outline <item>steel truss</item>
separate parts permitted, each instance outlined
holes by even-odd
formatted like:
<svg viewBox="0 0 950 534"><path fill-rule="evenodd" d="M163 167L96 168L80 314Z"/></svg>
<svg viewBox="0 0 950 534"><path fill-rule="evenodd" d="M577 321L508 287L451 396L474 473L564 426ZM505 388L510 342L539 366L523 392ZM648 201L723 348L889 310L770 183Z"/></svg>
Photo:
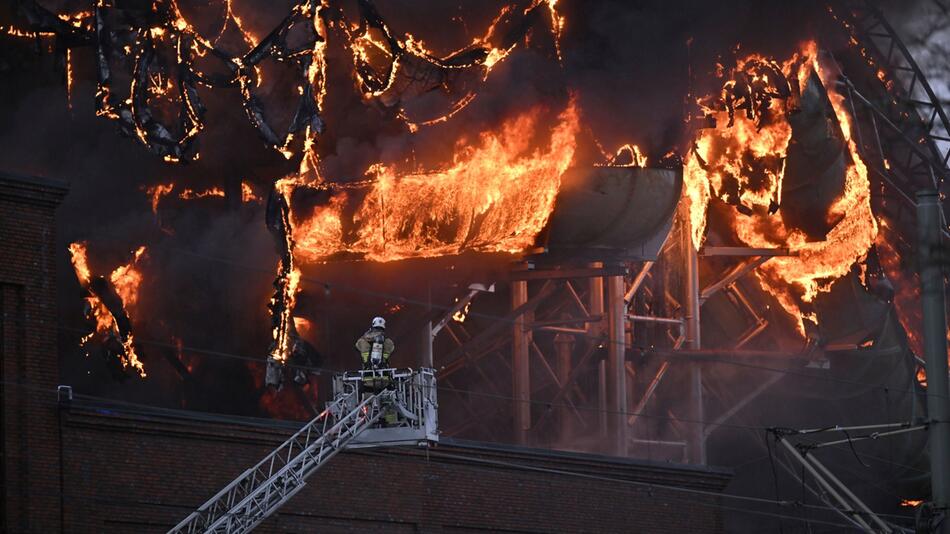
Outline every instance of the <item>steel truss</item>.
<svg viewBox="0 0 950 534"><path fill-rule="evenodd" d="M851 42L856 44L854 53L833 58L838 64L840 77L839 90L847 96L855 126L855 141L871 172L898 198L898 203L887 203L887 197L877 197L876 212L886 214L889 220L901 226L906 236L913 232L915 197L917 190L936 190L944 196L942 203L945 223L950 204L946 197L947 179L950 174L950 120L924 74L895 30L871 0L848 0L845 10L834 14L850 34Z"/></svg>
<svg viewBox="0 0 950 534"><path fill-rule="evenodd" d="M689 413L672 414L680 442L665 440L663 444L680 443L683 461L705 463L705 440L782 378L779 374L733 396L716 387L700 370L708 360L751 356L792 358L796 365L822 357L823 352L811 350L796 354L761 351L741 355L745 346L768 329L768 315L743 288L743 281L773 257L791 254L787 249L760 249L740 247L709 247L693 252L681 214L657 260L605 266L565 267L532 270L519 267L509 276L512 288L511 313L473 336L464 326L442 320L456 347L442 360L441 379L469 370L484 377L480 363L489 356L500 361L512 373L510 413L516 442L527 444L557 443L538 437L557 422L557 436L597 429L610 445L608 452L625 455L644 440L637 428L673 368L688 374ZM914 194L921 189L945 189L950 157L950 122L926 78L904 44L870 0L848 0L843 11L832 11L835 27L851 34L854 53L837 58L821 52L839 68L839 93L844 95L852 116L856 146L885 194L872 191L875 213L886 216L904 236L915 232ZM699 330L701 309L716 296L725 296L748 326L733 346L711 351L703 347ZM611 331L608 279L619 274L627 281L622 293L624 324L622 331ZM712 257L733 260L716 281L699 288L699 266ZM635 349L645 328L662 329L665 337L649 339L658 359L638 361ZM466 400L468 423L454 432L486 424L483 418L498 415L497 409L480 412ZM668 274L654 272L662 262L679 267L684 278L671 283ZM619 373L602 347L621 347L623 365ZM537 339L545 333L555 334L553 350L546 354ZM595 400L599 421L583 416L582 405L589 405ZM595 375L596 392L579 386L579 377ZM613 416L620 412L627 424L617 427ZM499 397L506 394L487 379ZM720 409L708 414L713 399ZM642 384L642 391L634 391L633 382ZM547 405L542 411L530 405Z"/></svg>

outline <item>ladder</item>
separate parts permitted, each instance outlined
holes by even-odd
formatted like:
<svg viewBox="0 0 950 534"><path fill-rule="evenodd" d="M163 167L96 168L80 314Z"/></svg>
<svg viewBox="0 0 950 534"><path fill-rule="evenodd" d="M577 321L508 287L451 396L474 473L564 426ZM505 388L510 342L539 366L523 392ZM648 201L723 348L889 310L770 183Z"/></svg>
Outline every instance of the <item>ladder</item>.
<svg viewBox="0 0 950 534"><path fill-rule="evenodd" d="M348 396L336 399L322 412L257 464L249 469L168 532L170 533L248 533L303 488L308 477L328 461L362 431L372 426L383 414L382 405L394 395L394 391L382 391L366 398L342 417L337 417L343 407L354 400Z"/></svg>
<svg viewBox="0 0 950 534"><path fill-rule="evenodd" d="M434 370L429 368L413 369L391 369L352 371L335 376L333 381L334 399L326 404L327 408L262 460L246 471L169 531L175 534L219 533L236 534L251 531L304 487L307 478L344 448L381 447L406 445L427 446L438 441L436 386Z"/></svg>

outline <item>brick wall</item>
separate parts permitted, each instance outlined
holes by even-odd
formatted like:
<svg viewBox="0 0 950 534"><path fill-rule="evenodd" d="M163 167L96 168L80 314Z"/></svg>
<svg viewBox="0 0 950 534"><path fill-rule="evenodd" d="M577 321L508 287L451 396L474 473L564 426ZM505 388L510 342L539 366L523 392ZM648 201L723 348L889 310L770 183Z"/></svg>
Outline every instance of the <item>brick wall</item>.
<svg viewBox="0 0 950 534"><path fill-rule="evenodd" d="M330 461L293 500L261 525L260 532L473 532L490 530L508 532L721 532L718 498L612 481L603 478L720 491L730 478L722 471L617 459L598 456L449 441L432 450L398 449L345 451ZM164 532L285 439L292 430L209 422L184 412L159 415L131 414L120 408L97 408L75 405L63 414L65 517L69 532ZM554 473L548 470L569 471L582 476Z"/></svg>
<svg viewBox="0 0 950 534"><path fill-rule="evenodd" d="M0 476L3 484L1 525L4 532L57 532L60 524L59 451L57 416L54 391L58 383L58 363L56 353L56 312L54 288L55 274L54 211L66 192L66 184L43 179L19 177L0 174L0 397L3 401L0 413Z"/></svg>

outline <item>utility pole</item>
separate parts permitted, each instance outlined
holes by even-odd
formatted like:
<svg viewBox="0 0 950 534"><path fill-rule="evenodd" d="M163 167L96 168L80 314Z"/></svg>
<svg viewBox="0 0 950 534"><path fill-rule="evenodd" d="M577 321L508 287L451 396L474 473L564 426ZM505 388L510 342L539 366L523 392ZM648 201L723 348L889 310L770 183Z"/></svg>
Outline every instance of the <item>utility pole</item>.
<svg viewBox="0 0 950 534"><path fill-rule="evenodd" d="M947 342L947 326L944 277L936 253L941 244L942 223L941 208L936 191L922 191L917 193L917 218L918 228L919 272L922 292L924 357L926 361L927 389L932 495L932 502L937 516L942 512L944 519L938 531L941 534L950 534L950 404L948 383Z"/></svg>

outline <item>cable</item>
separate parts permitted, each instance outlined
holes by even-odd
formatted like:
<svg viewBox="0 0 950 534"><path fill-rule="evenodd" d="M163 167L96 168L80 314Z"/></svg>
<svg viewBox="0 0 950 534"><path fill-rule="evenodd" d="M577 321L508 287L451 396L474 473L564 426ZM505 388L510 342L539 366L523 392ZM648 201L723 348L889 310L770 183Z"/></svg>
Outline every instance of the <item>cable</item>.
<svg viewBox="0 0 950 534"><path fill-rule="evenodd" d="M771 445L769 432L765 432L765 438L768 455L772 473L775 495L775 499L779 500L780 495L779 488L777 470L776 472L774 457ZM783 525L780 518L778 522L779 526L779 533L784 534Z"/></svg>

